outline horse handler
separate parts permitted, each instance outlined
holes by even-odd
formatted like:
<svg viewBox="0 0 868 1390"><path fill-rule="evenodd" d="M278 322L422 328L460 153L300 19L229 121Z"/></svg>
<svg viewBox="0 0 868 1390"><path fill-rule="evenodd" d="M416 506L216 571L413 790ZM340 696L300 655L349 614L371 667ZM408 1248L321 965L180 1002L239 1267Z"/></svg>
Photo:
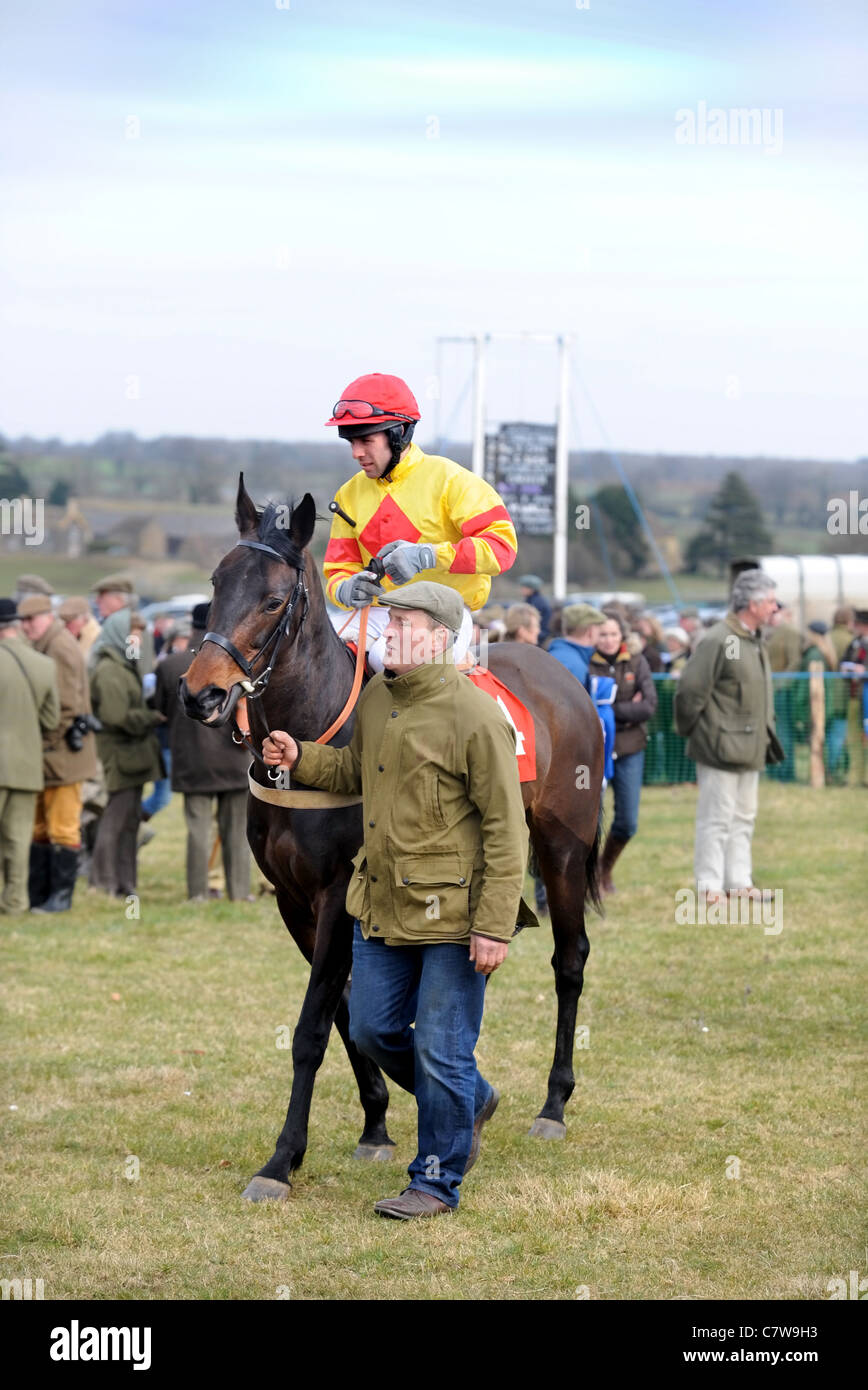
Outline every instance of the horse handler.
<svg viewBox="0 0 868 1390"><path fill-rule="evenodd" d="M386 669L370 680L359 701L352 739L344 749L296 740L276 730L262 744L266 763L297 771L300 783L339 794L362 794L365 834L347 894L346 909L355 919L350 1014L351 1039L391 1078L417 1098L419 1151L409 1167L410 1183L400 1196L375 1203L375 1212L397 1220L433 1216L458 1207L461 1180L478 1156L481 1127L495 1112L500 1095L479 1073L474 1054L481 1024L487 977L503 963L517 922L536 924L521 901L528 841L513 729L494 701L456 670L452 648L465 612L460 592L425 580L398 588L389 597L390 619L385 632Z"/></svg>

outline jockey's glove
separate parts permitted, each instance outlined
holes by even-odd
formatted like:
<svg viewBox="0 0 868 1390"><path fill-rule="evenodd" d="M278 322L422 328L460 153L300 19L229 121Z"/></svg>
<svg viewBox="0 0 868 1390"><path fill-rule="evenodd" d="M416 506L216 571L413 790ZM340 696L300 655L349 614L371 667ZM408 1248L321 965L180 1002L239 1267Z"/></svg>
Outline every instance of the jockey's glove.
<svg viewBox="0 0 868 1390"><path fill-rule="evenodd" d="M435 547L430 544L415 544L407 541L399 540L384 545L378 552L377 557L383 561L387 575L396 585L408 582L416 575L426 570L433 570L436 565Z"/></svg>
<svg viewBox="0 0 868 1390"><path fill-rule="evenodd" d="M353 576L342 581L335 590L335 596L338 602L346 607L361 608L367 606L374 599L382 597L384 592L374 575L366 571L361 571Z"/></svg>

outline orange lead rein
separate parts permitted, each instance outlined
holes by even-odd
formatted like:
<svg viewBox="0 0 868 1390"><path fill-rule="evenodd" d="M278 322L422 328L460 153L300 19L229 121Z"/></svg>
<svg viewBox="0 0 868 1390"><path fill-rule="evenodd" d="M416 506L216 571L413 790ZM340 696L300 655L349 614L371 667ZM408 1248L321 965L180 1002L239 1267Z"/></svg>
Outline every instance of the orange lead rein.
<svg viewBox="0 0 868 1390"><path fill-rule="evenodd" d="M368 605L360 610L359 637L356 658L356 666L353 683L348 699L341 713L329 728L315 741L319 744L325 744L343 726L355 707L361 687L366 655L366 639L368 616ZM344 629L352 619L352 614L340 631Z"/></svg>

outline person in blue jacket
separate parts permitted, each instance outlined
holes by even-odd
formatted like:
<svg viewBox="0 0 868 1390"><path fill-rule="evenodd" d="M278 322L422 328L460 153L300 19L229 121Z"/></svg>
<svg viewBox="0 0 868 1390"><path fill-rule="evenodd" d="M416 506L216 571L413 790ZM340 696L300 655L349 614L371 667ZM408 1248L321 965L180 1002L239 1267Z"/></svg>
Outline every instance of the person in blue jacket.
<svg viewBox="0 0 868 1390"><path fill-rule="evenodd" d="M561 615L563 637L553 638L548 647L548 652L564 665L584 686L588 688L588 668L596 643L598 626L606 621L605 615L599 610L586 603L570 605L564 608Z"/></svg>

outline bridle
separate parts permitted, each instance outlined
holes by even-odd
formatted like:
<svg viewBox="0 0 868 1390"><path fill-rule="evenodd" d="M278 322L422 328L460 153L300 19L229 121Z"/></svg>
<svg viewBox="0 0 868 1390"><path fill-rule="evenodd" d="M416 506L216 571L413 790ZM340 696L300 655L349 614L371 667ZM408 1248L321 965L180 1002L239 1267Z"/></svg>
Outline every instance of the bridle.
<svg viewBox="0 0 868 1390"><path fill-rule="evenodd" d="M238 682L248 700L260 699L266 690L275 666L280 648L287 635L296 605L302 598L303 606L295 637L301 635L310 607L309 593L302 568L284 612L270 636L248 661L230 639L219 633L207 630L199 647L209 641L223 648L244 674L245 680ZM342 711L329 727L315 742L326 744L344 724L354 709L361 687L364 673L367 623L367 606L361 610L359 637L355 663L355 673L352 688ZM270 780L277 781L283 776L281 769L268 765L255 746L248 729L242 729L233 714L231 727L233 743L246 748L266 770ZM286 559L272 547L259 541L239 540L238 545L262 551L287 564ZM266 668L254 679L254 664L267 652L272 648ZM270 737L270 730L263 714L266 732ZM349 647L344 647L349 657L353 659Z"/></svg>
<svg viewBox="0 0 868 1390"><path fill-rule="evenodd" d="M213 631L206 631L201 643L211 642L225 650L244 674L245 679L238 683L244 691L247 699L260 699L267 688L277 660L278 653L288 632L296 606L301 598L303 606L296 636L301 634L309 611L310 599L303 568L285 609L272 633L248 661L228 637ZM232 739L236 744L245 746L255 759L268 768L269 776L279 771L268 766L256 748L248 731L242 730L233 715L232 724ZM264 543L251 540L240 540L237 545L266 552L287 565L286 559L274 548ZM258 676L254 676L255 663L268 652L272 648L268 663ZM270 733L266 720L266 732Z"/></svg>

